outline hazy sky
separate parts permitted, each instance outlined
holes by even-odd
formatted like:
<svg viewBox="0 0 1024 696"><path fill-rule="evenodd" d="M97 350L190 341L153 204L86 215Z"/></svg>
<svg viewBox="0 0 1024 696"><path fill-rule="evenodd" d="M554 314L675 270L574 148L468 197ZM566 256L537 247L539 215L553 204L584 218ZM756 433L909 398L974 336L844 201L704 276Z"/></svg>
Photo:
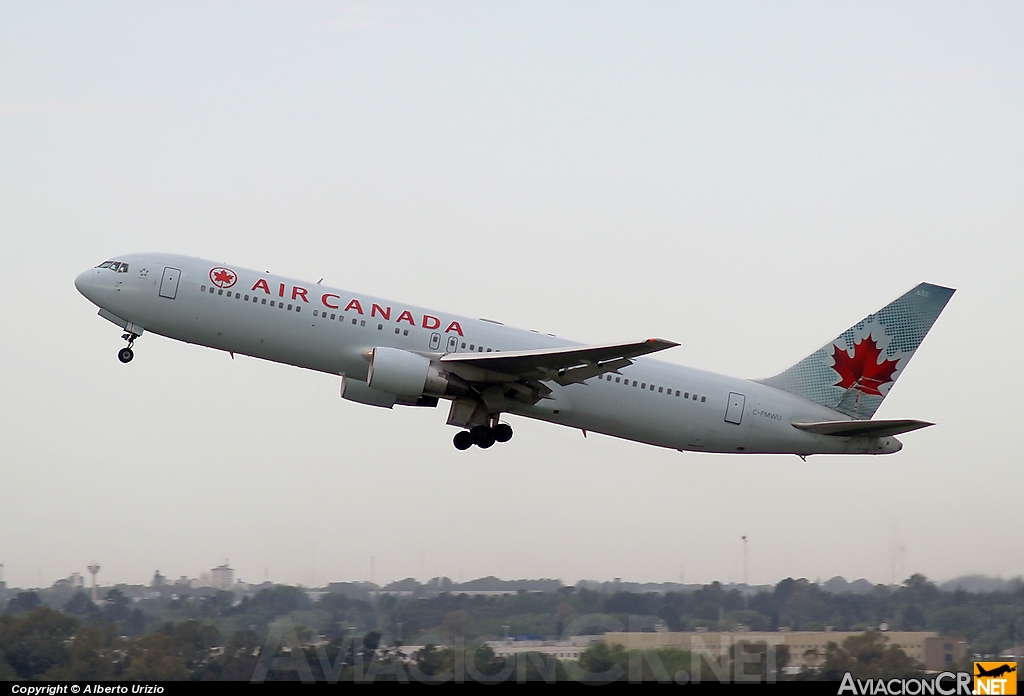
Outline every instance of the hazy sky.
<svg viewBox="0 0 1024 696"><path fill-rule="evenodd" d="M885 582L919 572L938 580L973 571L1008 577L1023 573L1019 394L1024 393L1021 263L1024 247L1024 3L373 3L321 2L0 2L0 366L0 557L9 585L47 585L98 560L101 582L148 582L154 572L194 576L228 559L241 579L316 584L344 580L376 579L482 576L704 581L742 579L742 535L749 536L750 582L843 575ZM905 450L888 457L723 456L668 451L517 418L514 441L488 450L454 451L445 409L377 409L341 401L336 378L144 335L129 366L117 362L120 335L72 285L76 273L119 254L144 251L183 253L275 272L595 343L659 336L682 343L663 358L739 376L764 377L782 370L922 280L959 289L877 417L933 420L938 426L904 436Z"/></svg>

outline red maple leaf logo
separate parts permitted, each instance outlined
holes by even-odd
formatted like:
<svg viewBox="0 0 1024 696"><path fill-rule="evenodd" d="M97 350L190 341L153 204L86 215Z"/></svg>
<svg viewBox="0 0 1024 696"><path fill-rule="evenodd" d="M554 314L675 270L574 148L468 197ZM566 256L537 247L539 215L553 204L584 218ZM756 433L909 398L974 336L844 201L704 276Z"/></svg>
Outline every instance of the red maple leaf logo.
<svg viewBox="0 0 1024 696"><path fill-rule="evenodd" d="M851 358L847 351L834 344L833 368L839 375L841 380L834 385L846 389L855 389L865 394L882 396L879 387L893 381L893 374L897 368L898 360L886 360L878 362L881 352L875 340L870 335L865 339L854 342L854 354Z"/></svg>
<svg viewBox="0 0 1024 696"><path fill-rule="evenodd" d="M216 286L222 288L227 288L233 286L236 281L236 274L228 269L220 267L211 269L210 274L211 282Z"/></svg>

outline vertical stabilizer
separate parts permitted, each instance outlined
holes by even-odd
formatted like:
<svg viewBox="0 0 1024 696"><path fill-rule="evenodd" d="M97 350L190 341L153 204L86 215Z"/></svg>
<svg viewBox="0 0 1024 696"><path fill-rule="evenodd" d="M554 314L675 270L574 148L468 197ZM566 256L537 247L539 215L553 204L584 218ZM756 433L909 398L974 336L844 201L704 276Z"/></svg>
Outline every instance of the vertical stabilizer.
<svg viewBox="0 0 1024 696"><path fill-rule="evenodd" d="M871 419L951 297L956 290L926 283L922 283L877 312L870 315L812 354L778 375L758 381L802 397L858 419Z"/></svg>

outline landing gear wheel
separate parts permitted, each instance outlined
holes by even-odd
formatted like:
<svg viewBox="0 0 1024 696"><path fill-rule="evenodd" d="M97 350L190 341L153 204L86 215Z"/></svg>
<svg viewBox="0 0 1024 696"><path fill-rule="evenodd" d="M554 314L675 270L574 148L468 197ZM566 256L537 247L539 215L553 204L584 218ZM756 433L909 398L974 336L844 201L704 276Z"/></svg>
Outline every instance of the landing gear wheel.
<svg viewBox="0 0 1024 696"><path fill-rule="evenodd" d="M462 430L456 434L453 439L453 443L456 449L462 451L469 449L474 443L473 438L469 431Z"/></svg>
<svg viewBox="0 0 1024 696"><path fill-rule="evenodd" d="M122 349L118 353L118 357L121 363L128 363L133 360L134 354L132 349L127 347Z"/></svg>
<svg viewBox="0 0 1024 696"><path fill-rule="evenodd" d="M503 443L507 442L513 437L513 430L510 425L502 423L491 429L492 435L496 442Z"/></svg>
<svg viewBox="0 0 1024 696"><path fill-rule="evenodd" d="M482 449L486 449L490 447L494 444L495 440L490 428L486 426L480 425L481 426L476 426L470 430L470 434L474 443Z"/></svg>

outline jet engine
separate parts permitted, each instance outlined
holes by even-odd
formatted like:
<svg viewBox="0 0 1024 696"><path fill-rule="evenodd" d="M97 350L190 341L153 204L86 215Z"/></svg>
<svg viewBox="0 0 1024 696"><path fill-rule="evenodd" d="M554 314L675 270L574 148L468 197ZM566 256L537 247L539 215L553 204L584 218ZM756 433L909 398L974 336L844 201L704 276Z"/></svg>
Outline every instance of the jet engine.
<svg viewBox="0 0 1024 696"><path fill-rule="evenodd" d="M461 379L444 371L428 358L408 351L387 347L376 347L371 352L367 383L370 388L407 397L456 395L467 392L469 386Z"/></svg>

